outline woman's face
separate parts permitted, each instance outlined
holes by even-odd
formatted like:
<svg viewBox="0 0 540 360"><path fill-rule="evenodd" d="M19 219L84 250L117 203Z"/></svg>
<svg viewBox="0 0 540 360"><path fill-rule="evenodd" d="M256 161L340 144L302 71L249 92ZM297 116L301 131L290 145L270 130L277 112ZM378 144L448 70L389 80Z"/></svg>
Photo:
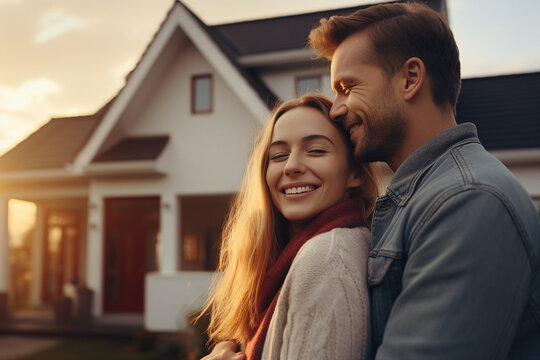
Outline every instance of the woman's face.
<svg viewBox="0 0 540 360"><path fill-rule="evenodd" d="M298 232L314 217L323 211L345 199L347 188L358 186L360 181L356 178L350 168L348 160L347 147L342 135L326 116L316 109L308 107L298 107L284 113L277 121L274 128L268 155L268 165L266 173L266 180L273 203L279 212L291 222L294 233Z"/></svg>

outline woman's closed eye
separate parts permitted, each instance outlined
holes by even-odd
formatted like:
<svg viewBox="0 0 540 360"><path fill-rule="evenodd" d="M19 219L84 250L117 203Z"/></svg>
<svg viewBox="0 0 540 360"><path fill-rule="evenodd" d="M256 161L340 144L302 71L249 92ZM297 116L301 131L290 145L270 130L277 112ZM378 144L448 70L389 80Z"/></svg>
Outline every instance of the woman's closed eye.
<svg viewBox="0 0 540 360"><path fill-rule="evenodd" d="M279 153L275 153L269 154L269 160L274 161L280 161L284 160L288 157L289 153L283 152L277 152Z"/></svg>
<svg viewBox="0 0 540 360"><path fill-rule="evenodd" d="M319 156L328 153L328 150L327 150L323 148L312 148L307 151L310 155L312 155Z"/></svg>

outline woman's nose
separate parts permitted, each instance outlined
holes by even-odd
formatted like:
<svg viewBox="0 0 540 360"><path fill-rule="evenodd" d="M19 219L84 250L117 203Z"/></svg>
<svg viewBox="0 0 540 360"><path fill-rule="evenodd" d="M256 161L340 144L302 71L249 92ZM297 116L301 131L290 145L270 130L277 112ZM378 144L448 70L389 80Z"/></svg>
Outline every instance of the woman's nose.
<svg viewBox="0 0 540 360"><path fill-rule="evenodd" d="M305 171L305 166L302 160L302 155L298 154L291 153L288 158L286 163L284 167L284 174L288 175L301 174Z"/></svg>

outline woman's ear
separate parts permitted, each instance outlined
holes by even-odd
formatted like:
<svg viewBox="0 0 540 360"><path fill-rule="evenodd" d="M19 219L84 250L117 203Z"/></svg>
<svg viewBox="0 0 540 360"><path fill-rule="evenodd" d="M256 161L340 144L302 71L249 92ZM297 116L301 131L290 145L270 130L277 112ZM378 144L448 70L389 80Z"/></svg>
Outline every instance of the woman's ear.
<svg viewBox="0 0 540 360"><path fill-rule="evenodd" d="M362 177L360 176L359 175L357 171L351 171L348 178L347 183L347 188L349 189L359 187L363 184L364 181Z"/></svg>

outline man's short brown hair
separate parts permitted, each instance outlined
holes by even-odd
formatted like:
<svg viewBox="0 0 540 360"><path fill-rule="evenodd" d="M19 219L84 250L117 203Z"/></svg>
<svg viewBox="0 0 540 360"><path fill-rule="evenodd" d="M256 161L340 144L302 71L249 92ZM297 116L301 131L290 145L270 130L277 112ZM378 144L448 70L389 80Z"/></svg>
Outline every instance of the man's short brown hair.
<svg viewBox="0 0 540 360"><path fill-rule="evenodd" d="M432 95L435 104L442 107L450 105L455 115L456 105L461 83L459 52L452 33L446 21L436 12L424 5L416 3L395 3L372 6L345 16L333 16L328 19L320 19L320 25L312 30L309 36L309 43L319 56L331 59L337 47L350 35L356 32L366 30L372 42L373 54L370 54L384 70L391 77L410 57L418 57L423 61L432 87Z"/></svg>

